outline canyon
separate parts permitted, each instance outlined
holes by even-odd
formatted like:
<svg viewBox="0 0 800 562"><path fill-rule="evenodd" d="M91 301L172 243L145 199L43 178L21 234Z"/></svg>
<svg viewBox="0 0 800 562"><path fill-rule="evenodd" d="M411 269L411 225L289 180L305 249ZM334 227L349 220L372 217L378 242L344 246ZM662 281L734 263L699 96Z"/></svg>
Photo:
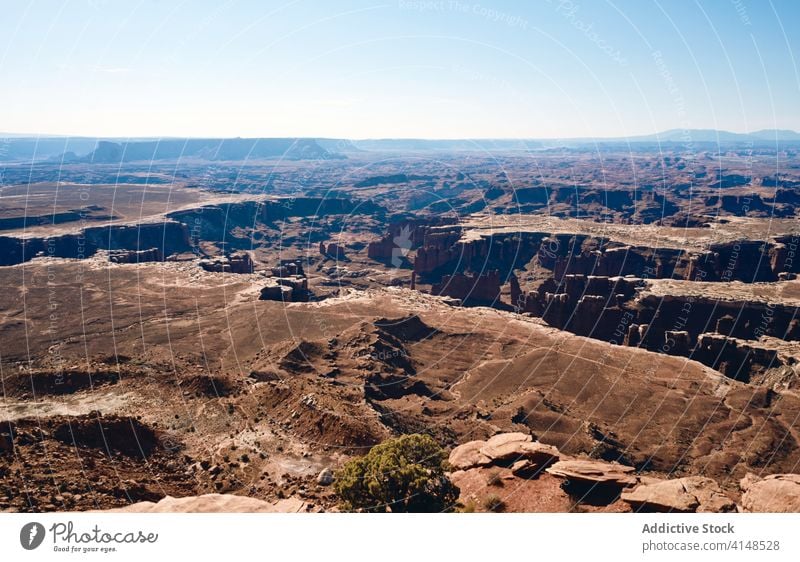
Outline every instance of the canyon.
<svg viewBox="0 0 800 562"><path fill-rule="evenodd" d="M448 450L449 476L462 492L454 509L487 511L490 497L500 496L507 511L757 511L792 507L770 503L769 489L794 490L800 459L798 364L800 357L800 289L796 209L800 179L796 147L757 156L733 143L722 160L712 152L594 150L566 147L529 152L506 147L489 155L452 149L431 155L375 152L346 143L299 143L292 158L272 158L282 144L266 144L258 159L240 160L236 143L214 156L199 142L191 160L175 162L169 146L150 160L154 146L99 145L64 163L5 163L0 198L0 369L3 381L0 439L0 509L15 511L95 510L334 511L341 507L330 480L344 463L395 436L423 432ZM774 158L782 159L784 173L774 174Z"/></svg>

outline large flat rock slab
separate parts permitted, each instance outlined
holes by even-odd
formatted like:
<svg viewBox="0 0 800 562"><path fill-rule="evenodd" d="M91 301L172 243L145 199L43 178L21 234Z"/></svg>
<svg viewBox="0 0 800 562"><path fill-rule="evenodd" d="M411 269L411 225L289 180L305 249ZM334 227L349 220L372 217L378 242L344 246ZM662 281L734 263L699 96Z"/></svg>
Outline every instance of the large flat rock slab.
<svg viewBox="0 0 800 562"><path fill-rule="evenodd" d="M618 463L580 459L558 461L547 469L548 473L567 480L590 484L609 484L623 487L634 486L638 481L634 473L635 469Z"/></svg>
<svg viewBox="0 0 800 562"><path fill-rule="evenodd" d="M622 492L621 499L631 505L634 509L646 511L667 512L730 512L736 509L735 503L726 496L715 481L707 477L693 476L673 480L653 481L641 484L632 490Z"/></svg>
<svg viewBox="0 0 800 562"><path fill-rule="evenodd" d="M475 440L465 443L453 449L449 458L450 465L457 470L465 470L492 465L509 466L523 463L526 471L539 468L543 468L559 460L561 454L557 448L543 443L533 441L530 435L522 433L504 433L493 436L486 441Z"/></svg>
<svg viewBox="0 0 800 562"><path fill-rule="evenodd" d="M800 512L800 474L776 474L761 478L749 472L740 482L740 486L744 492L741 499L741 507L744 512L751 512L794 513Z"/></svg>
<svg viewBox="0 0 800 562"><path fill-rule="evenodd" d="M450 454L448 460L450 465L457 470L465 470L476 467L487 466L492 463L492 459L481 452L481 449L485 446L486 442L481 440L476 440L465 443L454 448Z"/></svg>

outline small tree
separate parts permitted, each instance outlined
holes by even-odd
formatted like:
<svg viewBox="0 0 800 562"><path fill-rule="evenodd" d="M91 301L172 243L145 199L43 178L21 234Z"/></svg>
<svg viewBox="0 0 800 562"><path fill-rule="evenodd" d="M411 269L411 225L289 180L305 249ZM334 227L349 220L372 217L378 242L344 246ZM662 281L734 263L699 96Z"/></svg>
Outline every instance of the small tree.
<svg viewBox="0 0 800 562"><path fill-rule="evenodd" d="M367 455L349 461L336 473L335 490L343 502L343 508L350 510L359 509L382 512L389 510L393 512L439 512L451 509L458 497L460 491L445 474L447 454L430 436L418 434L410 434L391 439L373 447Z"/></svg>

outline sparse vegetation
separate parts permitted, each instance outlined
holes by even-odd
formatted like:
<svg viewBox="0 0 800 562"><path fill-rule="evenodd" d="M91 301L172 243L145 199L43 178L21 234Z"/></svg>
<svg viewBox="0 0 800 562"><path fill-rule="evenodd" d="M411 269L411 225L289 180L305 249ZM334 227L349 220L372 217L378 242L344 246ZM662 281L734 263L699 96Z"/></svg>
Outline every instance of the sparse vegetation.
<svg viewBox="0 0 800 562"><path fill-rule="evenodd" d="M494 471L489 474L487 481L488 486L500 487L504 487L504 484L501 473L498 471Z"/></svg>
<svg viewBox="0 0 800 562"><path fill-rule="evenodd" d="M463 504L459 505L457 511L461 513L473 513L478 509L474 500L470 499Z"/></svg>
<svg viewBox="0 0 800 562"><path fill-rule="evenodd" d="M445 474L446 452L428 435L412 434L389 440L373 447L367 455L349 461L336 475L335 490L341 499L343 508L349 510L408 512L439 512L452 509L460 491Z"/></svg>
<svg viewBox="0 0 800 562"><path fill-rule="evenodd" d="M492 512L501 512L505 510L506 506L505 502L497 494L491 494L484 499L483 505L486 510Z"/></svg>

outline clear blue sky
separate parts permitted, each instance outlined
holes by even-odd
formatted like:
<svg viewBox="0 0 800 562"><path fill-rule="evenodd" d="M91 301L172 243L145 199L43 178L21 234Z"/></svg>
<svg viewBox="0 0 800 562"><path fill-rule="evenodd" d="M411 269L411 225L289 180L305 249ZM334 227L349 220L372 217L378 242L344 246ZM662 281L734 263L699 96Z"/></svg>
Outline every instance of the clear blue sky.
<svg viewBox="0 0 800 562"><path fill-rule="evenodd" d="M4 2L0 24L0 132L117 136L236 136L419 137L423 138L624 136L674 128L716 128L743 132L766 128L800 128L800 5L797 0L649 0L411 1L265 1L77 0L70 2Z"/></svg>

